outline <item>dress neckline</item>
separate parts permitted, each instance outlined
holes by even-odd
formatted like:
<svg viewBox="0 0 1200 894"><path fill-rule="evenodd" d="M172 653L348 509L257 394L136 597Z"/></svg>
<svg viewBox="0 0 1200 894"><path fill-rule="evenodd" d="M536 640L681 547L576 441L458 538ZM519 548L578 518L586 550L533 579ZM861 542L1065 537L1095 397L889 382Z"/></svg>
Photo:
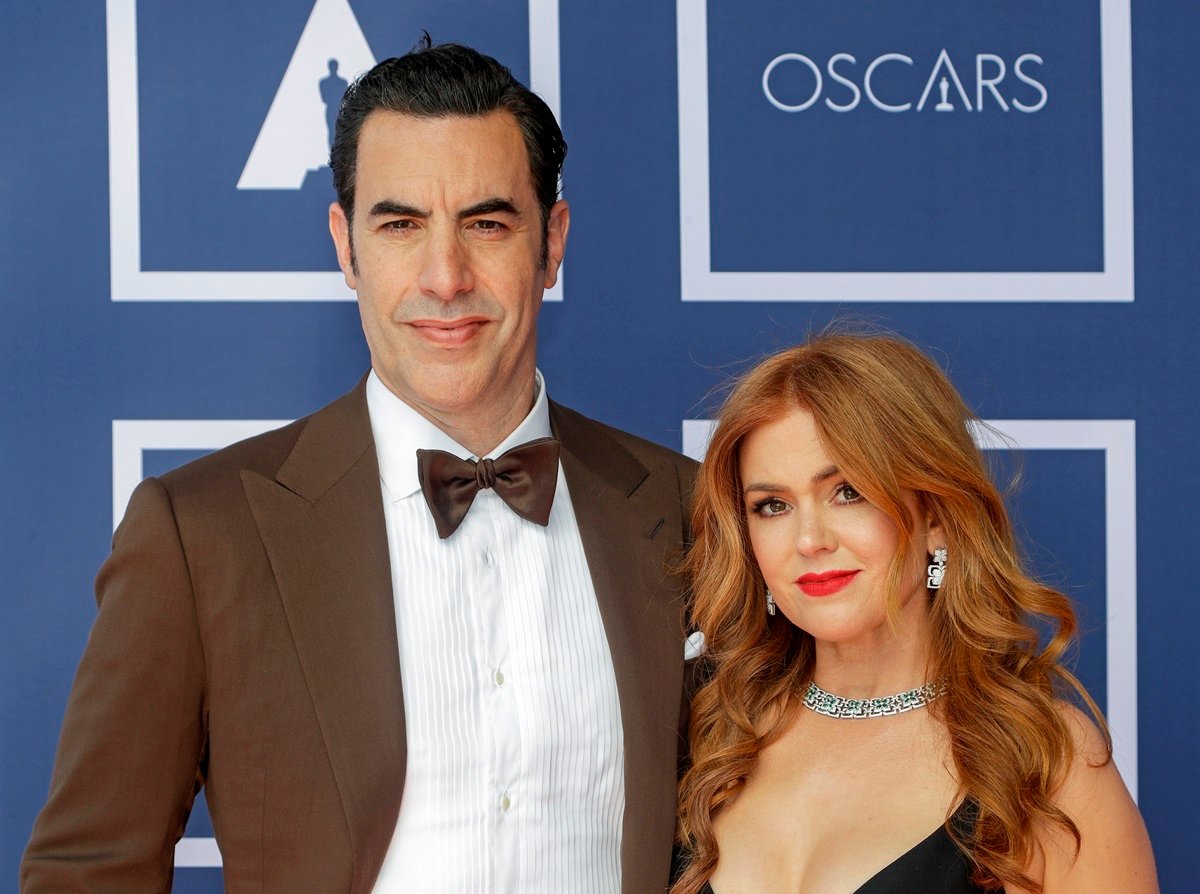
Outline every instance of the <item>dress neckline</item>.
<svg viewBox="0 0 1200 894"><path fill-rule="evenodd" d="M859 894L887 873L891 871L915 854L929 846L939 835L949 837L944 823L933 830L920 841L899 855L859 885L851 894ZM956 821L962 809L961 805L951 817L951 822Z"/></svg>
<svg viewBox="0 0 1200 894"><path fill-rule="evenodd" d="M945 822L934 829L920 841L896 857L848 894L864 894L869 886L873 884L901 864L930 845L941 835L949 839ZM960 823L967 819L970 801L961 802L950 817L949 822L954 823ZM706 883L706 887L701 894L719 894L712 888L711 883Z"/></svg>

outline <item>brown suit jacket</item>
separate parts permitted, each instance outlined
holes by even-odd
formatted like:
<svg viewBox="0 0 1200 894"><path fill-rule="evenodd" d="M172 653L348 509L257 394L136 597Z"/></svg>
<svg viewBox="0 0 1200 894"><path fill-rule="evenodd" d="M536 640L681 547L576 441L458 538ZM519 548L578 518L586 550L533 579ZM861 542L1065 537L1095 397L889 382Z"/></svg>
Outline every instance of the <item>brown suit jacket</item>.
<svg viewBox="0 0 1200 894"><path fill-rule="evenodd" d="M204 785L229 892L370 892L392 835L405 782L406 742L391 579L376 455L362 385L306 419L224 450L138 486L97 581L98 615L71 693L47 804L37 820L21 869L22 892L157 892L169 889L175 847L199 786ZM671 854L683 676L683 631L677 582L668 569L686 538L685 503L695 466L683 457L552 404L551 415L615 667L624 732L626 804L621 855L623 891L641 894L666 888Z"/></svg>

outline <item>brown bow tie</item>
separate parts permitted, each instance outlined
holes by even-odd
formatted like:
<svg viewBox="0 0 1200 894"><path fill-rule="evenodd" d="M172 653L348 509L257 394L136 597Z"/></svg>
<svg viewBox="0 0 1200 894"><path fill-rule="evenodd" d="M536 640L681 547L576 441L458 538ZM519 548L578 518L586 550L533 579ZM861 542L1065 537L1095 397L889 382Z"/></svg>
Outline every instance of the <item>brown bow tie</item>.
<svg viewBox="0 0 1200 894"><path fill-rule="evenodd" d="M556 487L560 444L554 438L541 438L513 448L495 459L465 460L445 451L417 449L419 482L441 539L449 537L460 525L480 489L491 488L521 517L543 526L547 526Z"/></svg>

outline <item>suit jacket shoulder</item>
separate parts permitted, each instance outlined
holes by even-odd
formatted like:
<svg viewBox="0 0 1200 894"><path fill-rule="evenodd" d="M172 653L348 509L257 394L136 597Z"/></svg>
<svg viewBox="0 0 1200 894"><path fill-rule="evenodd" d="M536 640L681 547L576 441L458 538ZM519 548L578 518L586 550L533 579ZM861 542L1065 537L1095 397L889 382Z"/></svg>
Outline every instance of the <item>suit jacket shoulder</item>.
<svg viewBox="0 0 1200 894"><path fill-rule="evenodd" d="M678 482L681 502L685 509L693 487L698 464L694 460L666 447L586 416L551 400L550 404L552 427L566 449L583 465L596 470L610 470L613 480L635 488L650 470L662 471L671 470Z"/></svg>
<svg viewBox="0 0 1200 894"><path fill-rule="evenodd" d="M316 501L370 451L373 442L366 402L364 377L355 388L311 414L280 428L240 441L164 474L160 480L171 494L207 494L214 503L241 491L238 481L244 472L279 479L282 484L312 502ZM221 490L223 481L236 485L234 494Z"/></svg>
<svg viewBox="0 0 1200 894"><path fill-rule="evenodd" d="M174 849L197 790L203 783L221 846L227 891L370 890L395 824L404 775L404 719L381 492L362 383L357 389L298 422L226 448L138 486L95 586L100 609L73 687L47 804L39 817L22 867L23 892L71 890L149 892L169 889Z"/></svg>

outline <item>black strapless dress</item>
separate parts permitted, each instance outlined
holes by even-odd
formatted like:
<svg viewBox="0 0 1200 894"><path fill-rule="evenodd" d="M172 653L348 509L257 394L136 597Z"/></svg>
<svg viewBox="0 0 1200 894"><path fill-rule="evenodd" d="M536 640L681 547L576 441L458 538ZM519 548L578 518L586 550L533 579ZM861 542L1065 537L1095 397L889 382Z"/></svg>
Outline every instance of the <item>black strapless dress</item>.
<svg viewBox="0 0 1200 894"><path fill-rule="evenodd" d="M924 840L899 857L855 890L852 894L996 894L1004 889L984 889L973 884L970 879L971 867L968 860L951 839L944 826L940 826ZM968 807L963 807L952 818L955 823L971 823L973 811ZM701 894L714 894L712 888L706 885Z"/></svg>

